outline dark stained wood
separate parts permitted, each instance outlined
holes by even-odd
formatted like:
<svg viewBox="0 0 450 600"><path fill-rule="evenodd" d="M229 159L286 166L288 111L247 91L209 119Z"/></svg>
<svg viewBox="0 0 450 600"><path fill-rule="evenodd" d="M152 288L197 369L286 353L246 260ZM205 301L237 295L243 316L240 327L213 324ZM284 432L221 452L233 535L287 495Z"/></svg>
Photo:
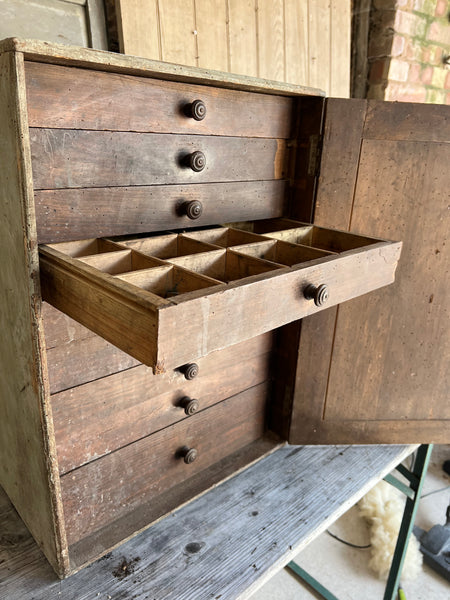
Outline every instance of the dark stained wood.
<svg viewBox="0 0 450 600"><path fill-rule="evenodd" d="M364 127L364 139L395 140L433 142L449 142L450 117L448 112L439 105L425 104L419 106L415 103L397 103L368 100L367 105L367 115Z"/></svg>
<svg viewBox="0 0 450 600"><path fill-rule="evenodd" d="M370 135L374 117L392 111L387 123L399 122L398 128L385 127L379 139L362 139L355 144L360 151L356 187L338 213L353 233L375 235L381 231L388 237L405 241L394 286L338 307L335 318L329 313L319 314L303 324L298 355L306 357L298 362L294 408L290 440L295 443L385 443L413 441L447 443L449 439L448 363L450 333L448 329L448 226L445 220L449 198L442 191L450 188L447 165L450 159L448 143L414 141L424 134L425 125L418 126L417 137L410 125L433 115L428 127L434 131L433 119L437 113L446 114L446 108L397 104L371 103L372 108L365 131ZM317 213L316 224L325 225L336 217L335 205L327 194ZM443 117L439 137L450 140L448 121ZM328 188L333 185L335 172L331 169ZM350 130L353 117L350 110L346 120ZM322 179L326 180L329 172L322 171Z"/></svg>
<svg viewBox="0 0 450 600"><path fill-rule="evenodd" d="M35 198L38 243L50 243L68 240L119 235L203 226L231 220L236 221L278 217L283 214L286 201L285 196L286 182L282 180L265 181L233 182L189 185L180 185L90 188L35 191ZM200 200L204 208L201 217L193 221L186 216L184 209L185 203L193 200Z"/></svg>
<svg viewBox="0 0 450 600"><path fill-rule="evenodd" d="M62 492L66 518L66 528L69 544L80 540L90 531L94 531L120 517L158 494L200 472L227 455L261 437L264 431L267 384L261 384L224 401L208 410L197 414L179 423L125 447L66 475L61 478ZM183 446L194 447L198 450L198 458L189 466L177 455Z"/></svg>
<svg viewBox="0 0 450 600"><path fill-rule="evenodd" d="M133 76L39 63L27 62L25 68L28 104L28 119L31 127L102 130L237 136L242 137L287 138L291 136L293 98L192 85ZM206 116L201 122L185 115L185 110L195 99L202 99L206 107Z"/></svg>
<svg viewBox="0 0 450 600"><path fill-rule="evenodd" d="M175 423L188 418L179 402L186 395L199 401L199 412L245 389L254 386L266 380L270 369L270 354L248 355L237 347L235 356L230 356L230 352L223 351L209 357L216 360L199 360L200 374L191 381L187 381L181 373L174 373L169 377L153 375L150 369L141 366L53 395L52 401L59 466L61 474Z"/></svg>
<svg viewBox="0 0 450 600"><path fill-rule="evenodd" d="M163 134L30 128L30 139L34 186L36 190L45 189L156 185L282 179L285 175L287 155L286 142L278 139L199 136L190 136ZM206 157L206 167L200 172L195 172L185 164L187 158L193 151L202 151Z"/></svg>
<svg viewBox="0 0 450 600"><path fill-rule="evenodd" d="M303 222L312 222L315 200L315 194L318 171L320 165L321 133L325 99L318 97L304 97L297 100L295 135L292 141L292 149L290 155L289 175L290 179L289 206L285 215Z"/></svg>
<svg viewBox="0 0 450 600"><path fill-rule="evenodd" d="M325 101L325 111L322 148L319 176L314 214L314 222L324 227L332 227L336 229L349 230L349 219L348 206L352 204L357 177L361 138L365 120L367 101L358 99L331 99ZM351 115L351 124L349 124L349 115Z"/></svg>

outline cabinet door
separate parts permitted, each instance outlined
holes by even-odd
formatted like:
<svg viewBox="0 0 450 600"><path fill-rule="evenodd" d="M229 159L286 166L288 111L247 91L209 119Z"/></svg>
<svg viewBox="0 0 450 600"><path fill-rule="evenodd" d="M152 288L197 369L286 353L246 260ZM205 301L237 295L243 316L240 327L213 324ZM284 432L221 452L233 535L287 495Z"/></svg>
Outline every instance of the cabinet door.
<svg viewBox="0 0 450 600"><path fill-rule="evenodd" d="M288 384L294 388L291 424L288 433L290 443L450 443L449 358L450 354L449 275L450 106L329 99L325 106L321 168L317 183L314 224L326 227L331 226L354 233L404 241L395 284L302 320L283 334L298 342L299 352Z"/></svg>

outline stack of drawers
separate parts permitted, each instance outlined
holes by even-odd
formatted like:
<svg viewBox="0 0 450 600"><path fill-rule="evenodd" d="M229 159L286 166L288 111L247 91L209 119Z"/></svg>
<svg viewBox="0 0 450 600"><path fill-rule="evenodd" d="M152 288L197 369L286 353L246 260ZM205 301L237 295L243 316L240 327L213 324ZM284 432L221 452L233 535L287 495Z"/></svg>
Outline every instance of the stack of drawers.
<svg viewBox="0 0 450 600"><path fill-rule="evenodd" d="M224 81L206 72L189 74L177 67L136 59L37 44L30 48L12 40L0 56L3 79L0 100L3 122L15 124L4 132L0 155L9 176L0 181L7 188L3 240L21 250L1 273L3 287L14 291L16 320L2 344L12 376L1 384L6 417L0 428L3 459L2 483L60 577L68 576L151 523L283 443L284 423L291 421L292 389L280 397L276 382L279 357L298 348L278 348L277 328L392 282L402 244L322 229L285 218L296 215L308 166L301 159L308 151L298 127L309 120L299 105L300 96L315 92L280 84L279 93L264 82Z"/></svg>

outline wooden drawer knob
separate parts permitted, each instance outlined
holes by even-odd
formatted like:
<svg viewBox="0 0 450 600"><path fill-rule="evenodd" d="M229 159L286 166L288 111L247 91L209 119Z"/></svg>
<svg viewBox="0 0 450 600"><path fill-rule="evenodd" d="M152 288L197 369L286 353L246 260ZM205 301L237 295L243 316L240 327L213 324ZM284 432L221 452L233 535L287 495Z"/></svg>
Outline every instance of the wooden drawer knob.
<svg viewBox="0 0 450 600"><path fill-rule="evenodd" d="M318 286L311 284L305 288L304 293L304 297L309 300L314 300L315 305L319 307L324 305L328 301L329 297L329 292L328 287L325 283Z"/></svg>
<svg viewBox="0 0 450 600"><path fill-rule="evenodd" d="M198 374L199 372L199 368L197 364L195 363L191 363L184 365L180 370L182 371L184 375L187 380L191 380L195 378Z"/></svg>
<svg viewBox="0 0 450 600"><path fill-rule="evenodd" d="M183 447L180 452L179 455L184 458L183 459L186 464L190 464L194 462L197 458L198 454L198 451L194 448Z"/></svg>
<svg viewBox="0 0 450 600"><path fill-rule="evenodd" d="M199 401L195 399L191 399L190 397L186 396L182 398L180 402L180 406L183 408L186 415L191 415L198 411L199 405Z"/></svg>
<svg viewBox="0 0 450 600"><path fill-rule="evenodd" d="M203 210L203 207L201 202L197 200L192 201L188 202L185 205L185 211L188 218L192 220L198 219L202 214Z"/></svg>
<svg viewBox="0 0 450 600"><path fill-rule="evenodd" d="M205 168L206 164L206 158L203 152L199 151L195 151L188 156L188 164L191 169L195 172L200 172Z"/></svg>
<svg viewBox="0 0 450 600"><path fill-rule="evenodd" d="M192 102L187 108L186 112L188 115L190 117L197 121L200 121L204 119L206 115L206 107L203 101L198 99Z"/></svg>

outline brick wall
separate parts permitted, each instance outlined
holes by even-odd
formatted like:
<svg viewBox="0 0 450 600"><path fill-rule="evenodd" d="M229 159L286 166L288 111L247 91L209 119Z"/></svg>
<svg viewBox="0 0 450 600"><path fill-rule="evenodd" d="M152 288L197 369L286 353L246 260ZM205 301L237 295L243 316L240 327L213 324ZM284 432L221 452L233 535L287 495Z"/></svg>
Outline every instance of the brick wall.
<svg viewBox="0 0 450 600"><path fill-rule="evenodd" d="M373 0L371 14L371 27L368 48L368 58L370 66L367 97L389 100L450 104L450 0Z"/></svg>

